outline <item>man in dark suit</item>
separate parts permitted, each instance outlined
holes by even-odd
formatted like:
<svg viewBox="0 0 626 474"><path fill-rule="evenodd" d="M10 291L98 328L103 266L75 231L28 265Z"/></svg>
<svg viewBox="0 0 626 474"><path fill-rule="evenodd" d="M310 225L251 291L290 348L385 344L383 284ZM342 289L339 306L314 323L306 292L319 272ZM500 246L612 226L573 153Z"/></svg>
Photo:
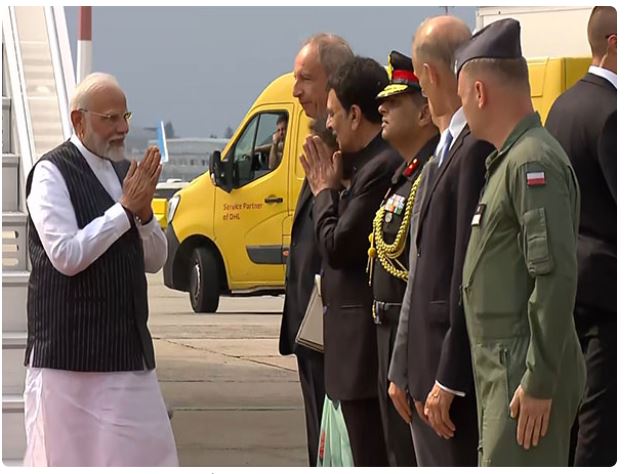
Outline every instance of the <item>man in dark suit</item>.
<svg viewBox="0 0 626 474"><path fill-rule="evenodd" d="M317 462L317 453L322 412L325 393L324 384L323 354L296 344L295 338L305 313L314 283L314 277L321 269L321 259L315 244L312 216L312 196L308 183L304 180L294 214L286 276L286 293L280 332L279 349L282 355L296 354L299 374L304 403L306 422L309 465L314 467ZM348 44L339 36L323 33L307 40L295 59L293 95L298 98L308 117L312 119L323 119L326 113L327 89L328 77L341 65L354 56Z"/></svg>
<svg viewBox="0 0 626 474"><path fill-rule="evenodd" d="M568 155L578 178L581 194L581 214L577 247L578 265L578 286L574 315L579 339L585 356L587 369L587 383L578 418L578 425L573 428L570 461L577 466L613 466L616 462L617 441L616 356L617 323L616 308L616 287L617 159L616 139L617 95L617 13L613 7L594 7L588 23L588 37L592 52L592 64L587 75L556 100L548 116L546 127L560 143Z"/></svg>
<svg viewBox="0 0 626 474"><path fill-rule="evenodd" d="M440 116L441 138L434 157L439 168L422 204L416 240L417 254L408 325L408 387L418 416L412 417L412 432L419 466L476 466L478 441L477 419L470 352L463 309L459 303L462 268L473 215L484 182L485 160L494 147L476 139L470 134L457 92L456 77L451 67L455 49L471 37L470 29L459 19L449 16L442 16L426 20L415 32L413 47L413 66L423 92L429 99L433 116Z"/></svg>
<svg viewBox="0 0 626 474"><path fill-rule="evenodd" d="M388 75L374 59L357 57L338 71L329 81L328 114L327 125L336 136L340 151L331 154L319 137L308 137L305 146L306 157L301 158L314 197L313 218L316 237L322 258L322 297L325 309L324 332L325 383L328 397L341 402L341 408L348 431L355 466L387 466L388 462L377 394L377 366L376 331L372 315L372 294L366 271L371 222L390 183L392 176L403 160L381 137L381 123L376 96L388 84Z"/></svg>

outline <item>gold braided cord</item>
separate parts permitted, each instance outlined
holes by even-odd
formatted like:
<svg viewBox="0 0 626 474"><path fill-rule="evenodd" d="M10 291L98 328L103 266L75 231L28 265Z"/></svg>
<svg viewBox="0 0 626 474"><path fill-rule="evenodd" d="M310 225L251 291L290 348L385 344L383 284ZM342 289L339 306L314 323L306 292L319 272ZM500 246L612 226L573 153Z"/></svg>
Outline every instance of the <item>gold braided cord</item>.
<svg viewBox="0 0 626 474"><path fill-rule="evenodd" d="M383 230L383 224L385 213L385 203L378 210L373 221L373 232L370 236L370 247L368 253L368 270L371 286L374 263L374 259L378 258L384 270L393 276L404 281L408 281L408 271L405 267L398 259L404 251L413 208L417 191L420 185L422 177L422 172L412 186L408 196L401 223L393 243L389 244L384 241Z"/></svg>

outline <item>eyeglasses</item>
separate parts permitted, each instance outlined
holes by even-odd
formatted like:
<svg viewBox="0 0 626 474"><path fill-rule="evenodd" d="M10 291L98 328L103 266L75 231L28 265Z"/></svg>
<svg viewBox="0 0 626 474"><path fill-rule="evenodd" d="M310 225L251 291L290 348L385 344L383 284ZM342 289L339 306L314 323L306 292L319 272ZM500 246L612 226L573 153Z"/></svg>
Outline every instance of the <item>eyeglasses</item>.
<svg viewBox="0 0 626 474"><path fill-rule="evenodd" d="M117 123L123 119L125 122L129 122L132 116L132 112L128 111L121 114L105 114L81 108L80 111L83 112L88 112L103 118L104 120L113 124Z"/></svg>

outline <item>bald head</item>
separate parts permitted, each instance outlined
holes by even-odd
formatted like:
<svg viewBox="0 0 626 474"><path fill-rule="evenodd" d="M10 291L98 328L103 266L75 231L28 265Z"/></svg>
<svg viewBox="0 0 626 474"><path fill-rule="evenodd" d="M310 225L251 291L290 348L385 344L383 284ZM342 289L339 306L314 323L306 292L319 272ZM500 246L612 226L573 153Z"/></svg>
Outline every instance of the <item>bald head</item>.
<svg viewBox="0 0 626 474"><path fill-rule="evenodd" d="M447 66L452 71L453 67L455 50L462 44L471 38L471 32L468 26L461 20L453 16L444 15L427 19L417 28L414 38L413 45L413 54L424 62L433 61L437 61Z"/></svg>
<svg viewBox="0 0 626 474"><path fill-rule="evenodd" d="M588 39L592 52L594 58L602 57L607 53L609 36L617 34L617 15L615 7L605 6L593 7L589 20L587 29Z"/></svg>

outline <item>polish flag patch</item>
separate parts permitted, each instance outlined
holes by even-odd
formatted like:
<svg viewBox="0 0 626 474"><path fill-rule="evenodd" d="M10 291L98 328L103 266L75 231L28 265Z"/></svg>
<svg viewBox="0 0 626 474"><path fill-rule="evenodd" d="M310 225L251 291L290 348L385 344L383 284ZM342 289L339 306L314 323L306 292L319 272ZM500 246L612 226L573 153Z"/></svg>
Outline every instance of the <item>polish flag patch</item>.
<svg viewBox="0 0 626 474"><path fill-rule="evenodd" d="M545 185L545 176L544 172L528 172L527 175L527 185L530 186L540 186Z"/></svg>

